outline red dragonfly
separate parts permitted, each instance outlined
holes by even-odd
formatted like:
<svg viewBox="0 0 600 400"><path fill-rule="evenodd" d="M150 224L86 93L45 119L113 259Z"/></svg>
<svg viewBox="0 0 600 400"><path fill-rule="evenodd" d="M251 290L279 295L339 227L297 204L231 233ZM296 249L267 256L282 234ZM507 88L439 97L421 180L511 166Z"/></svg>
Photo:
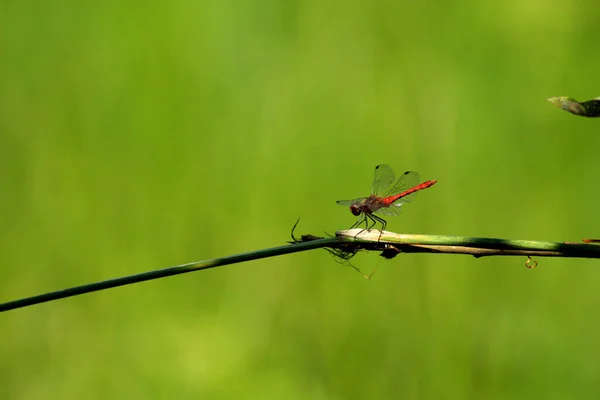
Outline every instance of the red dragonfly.
<svg viewBox="0 0 600 400"><path fill-rule="evenodd" d="M434 185L438 181L434 180L427 181L419 184L420 178L418 173L413 171L407 171L400 176L397 181L394 172L387 164L381 164L375 167L374 180L371 189L371 196L349 200L336 201L338 205L349 206L351 213L356 216L361 216L358 220L350 229L354 228L365 222L367 230L372 228L376 223L382 224L382 230L385 230L387 223L384 219L377 215L394 216L400 214L402 205L411 201L416 197L418 191L428 188Z"/></svg>

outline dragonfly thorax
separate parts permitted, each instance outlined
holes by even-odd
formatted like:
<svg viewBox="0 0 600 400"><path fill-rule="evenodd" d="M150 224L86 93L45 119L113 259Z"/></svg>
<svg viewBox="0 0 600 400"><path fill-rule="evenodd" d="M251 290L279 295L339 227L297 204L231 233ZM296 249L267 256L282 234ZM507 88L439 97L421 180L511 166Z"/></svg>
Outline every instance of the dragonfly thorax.
<svg viewBox="0 0 600 400"><path fill-rule="evenodd" d="M362 199L354 203L350 206L350 210L353 215L358 216L361 214L371 214L381 208L382 206L378 200L380 200L375 196L370 196L367 198Z"/></svg>

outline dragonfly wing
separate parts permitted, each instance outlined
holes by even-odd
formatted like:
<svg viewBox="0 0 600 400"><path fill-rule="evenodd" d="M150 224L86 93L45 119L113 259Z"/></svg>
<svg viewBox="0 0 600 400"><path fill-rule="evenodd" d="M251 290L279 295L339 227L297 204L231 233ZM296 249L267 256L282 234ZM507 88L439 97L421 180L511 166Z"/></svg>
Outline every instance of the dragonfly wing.
<svg viewBox="0 0 600 400"><path fill-rule="evenodd" d="M393 171L389 165L383 164L375 166L374 179L371 189L371 194L381 197L392 186L395 180L395 175Z"/></svg>
<svg viewBox="0 0 600 400"><path fill-rule="evenodd" d="M343 200L337 201L335 202L339 205L346 206L352 206L350 205L360 202L362 202L366 199L364 198L355 198L357 199L347 200Z"/></svg>
<svg viewBox="0 0 600 400"><path fill-rule="evenodd" d="M396 182L383 193L382 197L387 197L396 195L414 187L418 185L420 181L420 177L418 173L414 171L406 171L400 176ZM412 201L416 196L417 191L413 193L398 200L404 203Z"/></svg>
<svg viewBox="0 0 600 400"><path fill-rule="evenodd" d="M401 212L401 205L405 203L395 203L388 207L384 207L376 211L375 214L387 216L396 216L400 214Z"/></svg>

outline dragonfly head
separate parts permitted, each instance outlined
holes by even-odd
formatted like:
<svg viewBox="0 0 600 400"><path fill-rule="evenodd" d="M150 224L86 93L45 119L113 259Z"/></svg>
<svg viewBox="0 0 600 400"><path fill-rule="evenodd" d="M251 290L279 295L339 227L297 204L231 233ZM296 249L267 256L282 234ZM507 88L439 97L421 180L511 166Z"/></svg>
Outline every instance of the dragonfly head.
<svg viewBox="0 0 600 400"><path fill-rule="evenodd" d="M360 205L358 204L353 204L350 206L350 210L353 215L358 216L360 215L362 211Z"/></svg>

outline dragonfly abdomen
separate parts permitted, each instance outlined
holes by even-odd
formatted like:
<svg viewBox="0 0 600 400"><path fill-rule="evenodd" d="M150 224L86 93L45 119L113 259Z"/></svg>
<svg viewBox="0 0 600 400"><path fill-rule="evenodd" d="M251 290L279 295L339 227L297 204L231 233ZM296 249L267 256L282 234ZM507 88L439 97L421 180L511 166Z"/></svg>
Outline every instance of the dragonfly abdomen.
<svg viewBox="0 0 600 400"><path fill-rule="evenodd" d="M437 183L437 180L431 180L422 183L416 186L396 195L388 197L381 199L381 200L387 208L392 204L400 199L409 195L413 193L430 187ZM406 200L409 201L411 200Z"/></svg>

